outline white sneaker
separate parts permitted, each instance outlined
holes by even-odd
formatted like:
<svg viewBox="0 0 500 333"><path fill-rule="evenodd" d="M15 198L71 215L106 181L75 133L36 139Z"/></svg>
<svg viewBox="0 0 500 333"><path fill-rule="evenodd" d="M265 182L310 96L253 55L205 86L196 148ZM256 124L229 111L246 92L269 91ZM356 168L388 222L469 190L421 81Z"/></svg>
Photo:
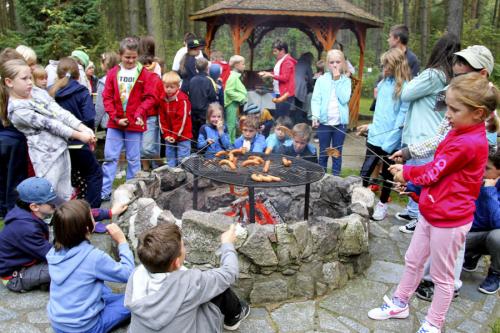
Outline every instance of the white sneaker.
<svg viewBox="0 0 500 333"><path fill-rule="evenodd" d="M441 333L441 330L438 328L432 325L431 324L424 320L422 323L422 324L416 333Z"/></svg>
<svg viewBox="0 0 500 333"><path fill-rule="evenodd" d="M399 231L405 233L412 234L415 230L418 221L416 218L405 225L399 227Z"/></svg>
<svg viewBox="0 0 500 333"><path fill-rule="evenodd" d="M375 208L374 212L371 218L372 220L379 221L383 220L387 215L387 213L388 205L383 203L379 202Z"/></svg>
<svg viewBox="0 0 500 333"><path fill-rule="evenodd" d="M409 317L409 306L402 308L396 305L385 295L383 299L385 303L381 307L373 309L368 312L368 317L372 319L379 320L385 320L390 318L394 318L403 319Z"/></svg>

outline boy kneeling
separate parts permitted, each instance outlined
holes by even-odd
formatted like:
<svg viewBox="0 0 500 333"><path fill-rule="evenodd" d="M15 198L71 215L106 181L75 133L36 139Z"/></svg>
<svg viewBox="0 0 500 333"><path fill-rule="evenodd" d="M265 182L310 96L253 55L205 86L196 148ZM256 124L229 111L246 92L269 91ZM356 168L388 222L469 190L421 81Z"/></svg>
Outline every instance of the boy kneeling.
<svg viewBox="0 0 500 333"><path fill-rule="evenodd" d="M236 279L239 273L238 260L233 244L236 238L233 224L228 231L221 235L221 267L201 272L197 269L186 269L183 265L186 253L180 230L175 224L161 224L147 231L141 235L137 250L142 265L135 270L128 282L125 297L125 306L130 309L132 316L129 332L222 332L223 326L227 330L236 330L240 324L250 313L250 309L247 303L239 300L229 287Z"/></svg>

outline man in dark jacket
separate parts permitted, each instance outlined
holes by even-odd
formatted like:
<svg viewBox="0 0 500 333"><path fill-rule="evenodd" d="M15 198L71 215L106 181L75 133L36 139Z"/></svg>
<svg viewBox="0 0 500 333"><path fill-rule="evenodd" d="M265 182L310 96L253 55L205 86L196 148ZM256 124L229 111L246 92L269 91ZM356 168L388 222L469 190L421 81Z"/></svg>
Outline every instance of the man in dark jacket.
<svg viewBox="0 0 500 333"><path fill-rule="evenodd" d="M208 77L208 62L205 58L196 59L196 69L199 73L191 79L189 85L188 93L191 106L192 127L194 140L197 140L200 127L206 123L206 115L209 104L217 101L216 87L213 80Z"/></svg>
<svg viewBox="0 0 500 333"><path fill-rule="evenodd" d="M37 287L49 284L50 280L47 263L45 257L52 246L49 240L49 229L46 221L51 217L57 205L62 204L63 200L57 196L50 182L43 178L32 177L25 180L18 185L17 190L19 197L17 204L6 216L4 229L0 233L0 277L8 289L18 292L28 291Z"/></svg>

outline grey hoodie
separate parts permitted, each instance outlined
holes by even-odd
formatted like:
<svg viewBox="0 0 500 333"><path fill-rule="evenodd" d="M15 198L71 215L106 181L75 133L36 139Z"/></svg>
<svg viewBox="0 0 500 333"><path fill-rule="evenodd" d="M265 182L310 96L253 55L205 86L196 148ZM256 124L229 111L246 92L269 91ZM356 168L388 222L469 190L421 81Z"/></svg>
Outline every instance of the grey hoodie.
<svg viewBox="0 0 500 333"><path fill-rule="evenodd" d="M190 333L223 332L223 317L218 307L209 301L224 291L236 280L239 272L237 256L233 244L221 244L221 267L201 272L199 269L178 270L169 274L165 279L158 291L152 291L147 295L140 298L134 297L133 283L138 273L136 269L127 283L125 298L125 306L131 310L132 316L129 332L134 333L161 332Z"/></svg>

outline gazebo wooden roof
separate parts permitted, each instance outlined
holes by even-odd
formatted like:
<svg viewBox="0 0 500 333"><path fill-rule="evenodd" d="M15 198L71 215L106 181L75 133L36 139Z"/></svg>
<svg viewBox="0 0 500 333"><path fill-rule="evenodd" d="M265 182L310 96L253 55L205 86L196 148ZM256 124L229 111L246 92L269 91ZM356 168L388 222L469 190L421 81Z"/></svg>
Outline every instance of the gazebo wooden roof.
<svg viewBox="0 0 500 333"><path fill-rule="evenodd" d="M353 78L354 88L350 103L351 115L351 123L356 122L359 109L359 101L361 94L361 82L363 73L366 32L367 28L378 28L383 26L383 22L378 18L358 7L344 0L224 0L190 15L191 20L207 22L206 44L208 52L219 27L225 24L229 24L235 54L240 54L241 46L246 40L250 49L250 69L253 70L253 56L255 47L259 44L265 34L278 27L297 28L306 34L320 55L323 50L330 50L334 45L338 31L342 29L350 29L356 36L360 50L358 78Z"/></svg>

